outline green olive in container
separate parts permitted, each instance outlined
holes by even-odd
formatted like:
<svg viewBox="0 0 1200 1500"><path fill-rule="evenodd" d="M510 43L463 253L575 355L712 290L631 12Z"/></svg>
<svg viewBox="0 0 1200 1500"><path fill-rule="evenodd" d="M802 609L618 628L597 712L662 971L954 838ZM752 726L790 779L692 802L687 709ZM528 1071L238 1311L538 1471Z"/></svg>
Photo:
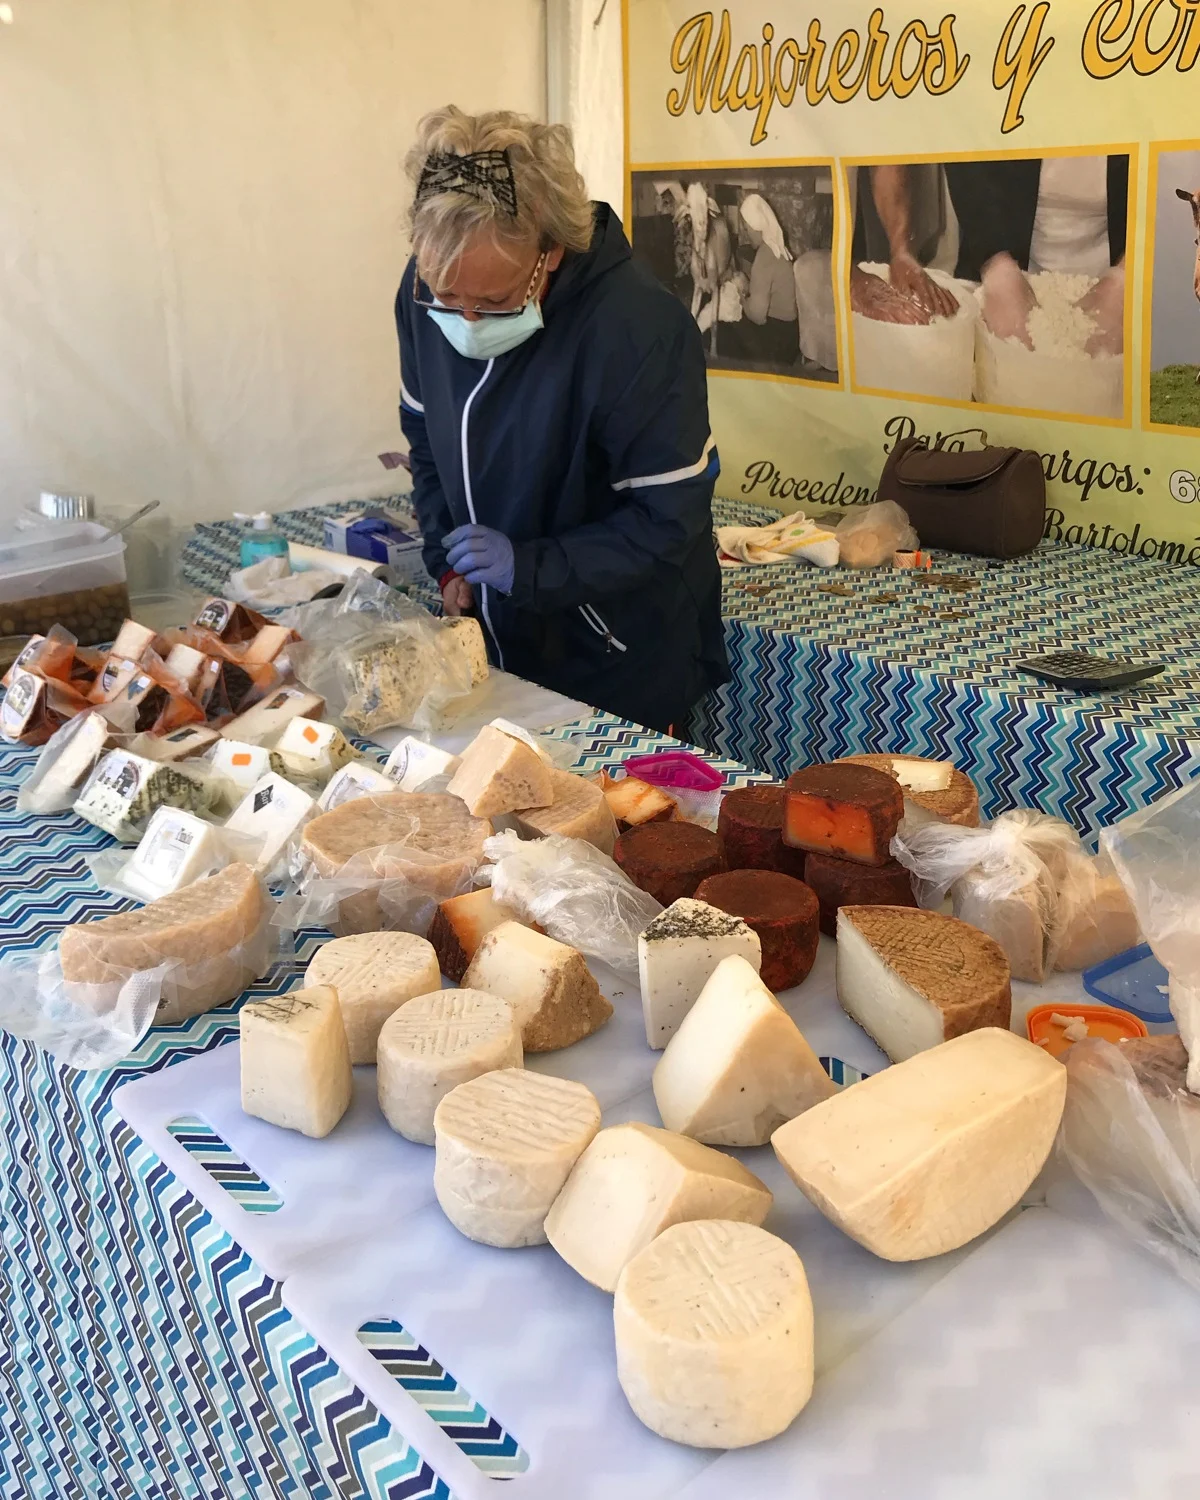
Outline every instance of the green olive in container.
<svg viewBox="0 0 1200 1500"><path fill-rule="evenodd" d="M94 521L72 521L0 534L0 637L45 634L56 622L72 633L81 645L93 645L113 640L130 610L123 536L109 536L107 527Z"/></svg>

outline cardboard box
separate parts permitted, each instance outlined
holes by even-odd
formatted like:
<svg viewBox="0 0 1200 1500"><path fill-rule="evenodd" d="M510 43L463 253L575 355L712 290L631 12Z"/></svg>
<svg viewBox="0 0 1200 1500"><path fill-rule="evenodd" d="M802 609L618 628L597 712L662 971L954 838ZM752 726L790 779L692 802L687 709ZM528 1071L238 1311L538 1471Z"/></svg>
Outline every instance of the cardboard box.
<svg viewBox="0 0 1200 1500"><path fill-rule="evenodd" d="M405 530L382 508L372 507L359 512L324 519L324 546L331 551L385 565L388 569L388 581L394 586L410 584L425 575L422 557L423 540L418 533Z"/></svg>

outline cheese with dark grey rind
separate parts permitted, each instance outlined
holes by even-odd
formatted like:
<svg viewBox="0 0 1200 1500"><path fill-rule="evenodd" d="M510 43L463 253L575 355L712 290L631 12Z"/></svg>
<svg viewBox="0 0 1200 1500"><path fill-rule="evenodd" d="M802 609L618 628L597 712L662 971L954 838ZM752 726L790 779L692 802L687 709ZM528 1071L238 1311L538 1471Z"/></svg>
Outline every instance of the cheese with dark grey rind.
<svg viewBox="0 0 1200 1500"><path fill-rule="evenodd" d="M683 897L693 897L702 881L726 869L723 846L717 834L696 824L684 822L650 822L622 833L616 841L613 857L631 881L666 906Z"/></svg>
<svg viewBox="0 0 1200 1500"><path fill-rule="evenodd" d="M169 763L161 763L118 749L105 752L74 805L74 811L86 820L123 842L138 842L153 814L160 806L175 806L191 812L201 813L210 810L212 800L210 790Z"/></svg>

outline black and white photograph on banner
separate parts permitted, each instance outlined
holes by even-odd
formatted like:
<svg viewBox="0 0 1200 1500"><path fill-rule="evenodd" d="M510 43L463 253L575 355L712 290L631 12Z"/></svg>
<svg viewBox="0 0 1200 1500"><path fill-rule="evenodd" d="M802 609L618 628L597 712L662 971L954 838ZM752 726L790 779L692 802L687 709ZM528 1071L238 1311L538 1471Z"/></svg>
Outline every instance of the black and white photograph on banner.
<svg viewBox="0 0 1200 1500"><path fill-rule="evenodd" d="M1023 410L1118 420L1125 414L1125 254L1128 231L1130 156L1097 150L1093 153L925 162L860 163L847 169L854 220L849 286L855 387Z"/></svg>
<svg viewBox="0 0 1200 1500"><path fill-rule="evenodd" d="M633 174L633 252L688 306L704 337L708 368L832 382L838 381L837 331L832 265L834 210L832 168L812 165L772 169L668 170Z"/></svg>
<svg viewBox="0 0 1200 1500"><path fill-rule="evenodd" d="M1200 142L1195 149L1162 151L1157 153L1149 211L1153 216L1153 243L1149 339L1148 419L1152 424L1186 428L1200 428Z"/></svg>

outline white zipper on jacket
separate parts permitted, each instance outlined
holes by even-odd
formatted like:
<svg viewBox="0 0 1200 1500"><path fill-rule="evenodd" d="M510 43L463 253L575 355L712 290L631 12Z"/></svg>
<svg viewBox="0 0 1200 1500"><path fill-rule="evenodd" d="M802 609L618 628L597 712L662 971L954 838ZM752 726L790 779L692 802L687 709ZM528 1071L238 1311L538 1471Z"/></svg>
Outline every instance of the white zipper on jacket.
<svg viewBox="0 0 1200 1500"><path fill-rule="evenodd" d="M579 605L578 609L585 621L596 633L602 635L609 646L623 652L627 650L626 645L614 636L607 624L594 608L589 605Z"/></svg>
<svg viewBox="0 0 1200 1500"><path fill-rule="evenodd" d="M470 520L474 524L478 524L474 503L469 463L468 442L469 416L476 397L491 373L494 363L492 359L487 362L483 375L468 397L464 405L461 422L461 452L465 497ZM504 658L488 611L487 585L480 585L481 609L485 623L494 643L500 669L504 671Z"/></svg>

